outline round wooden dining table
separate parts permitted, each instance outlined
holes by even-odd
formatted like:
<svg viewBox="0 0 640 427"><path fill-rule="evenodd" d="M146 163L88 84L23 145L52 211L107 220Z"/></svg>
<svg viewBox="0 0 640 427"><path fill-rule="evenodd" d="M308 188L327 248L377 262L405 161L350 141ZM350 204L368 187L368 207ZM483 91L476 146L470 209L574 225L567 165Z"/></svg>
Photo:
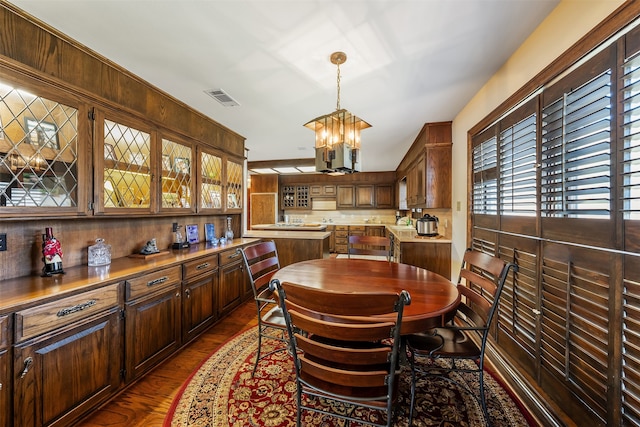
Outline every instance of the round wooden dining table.
<svg viewBox="0 0 640 427"><path fill-rule="evenodd" d="M454 284L439 274L411 265L375 260L325 258L299 262L283 267L274 274L273 279L278 279L281 283L288 282L311 287L339 292L355 293L359 292L392 291L399 293L404 289L411 295L411 303L404 308L401 331L403 335L420 332L439 326L451 319L460 301L460 295Z"/></svg>

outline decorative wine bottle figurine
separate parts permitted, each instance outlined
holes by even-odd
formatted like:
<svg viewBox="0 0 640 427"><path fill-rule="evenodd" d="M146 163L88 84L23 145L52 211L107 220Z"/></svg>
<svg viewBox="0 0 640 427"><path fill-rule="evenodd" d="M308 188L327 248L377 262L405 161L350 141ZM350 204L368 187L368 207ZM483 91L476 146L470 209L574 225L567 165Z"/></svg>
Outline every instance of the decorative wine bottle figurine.
<svg viewBox="0 0 640 427"><path fill-rule="evenodd" d="M60 242L52 235L52 228L47 227L43 236L42 249L44 266L42 270L42 277L52 276L54 274L63 274L65 273L63 269L62 260L63 255Z"/></svg>
<svg viewBox="0 0 640 427"><path fill-rule="evenodd" d="M226 229L225 236L227 243L230 243L233 239L234 235L232 227L232 219L229 215L226 219L227 221L227 225Z"/></svg>

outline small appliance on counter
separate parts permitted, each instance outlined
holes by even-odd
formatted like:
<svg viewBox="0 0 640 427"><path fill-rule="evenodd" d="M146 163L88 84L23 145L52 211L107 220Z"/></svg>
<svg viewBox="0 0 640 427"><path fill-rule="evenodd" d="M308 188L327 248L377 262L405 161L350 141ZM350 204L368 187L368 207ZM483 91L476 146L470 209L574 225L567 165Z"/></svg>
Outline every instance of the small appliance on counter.
<svg viewBox="0 0 640 427"><path fill-rule="evenodd" d="M426 214L421 218L420 218L415 221L417 234L420 236L438 236L438 221L439 223L438 217Z"/></svg>

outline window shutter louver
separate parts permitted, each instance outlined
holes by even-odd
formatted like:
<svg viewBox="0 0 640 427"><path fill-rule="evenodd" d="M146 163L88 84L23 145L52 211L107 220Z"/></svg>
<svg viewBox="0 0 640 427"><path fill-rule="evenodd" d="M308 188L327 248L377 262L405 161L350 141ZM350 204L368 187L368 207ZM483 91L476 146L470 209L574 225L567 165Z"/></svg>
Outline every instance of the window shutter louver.
<svg viewBox="0 0 640 427"><path fill-rule="evenodd" d="M496 146L497 139L495 136L479 144L473 148L473 174L474 178L473 187L473 210L474 214L480 214L497 215L498 192L497 181L497 144Z"/></svg>
<svg viewBox="0 0 640 427"><path fill-rule="evenodd" d="M623 135L622 158L622 176L623 185L621 194L623 215L624 219L635 220L640 219L640 56L626 62L623 67Z"/></svg>
<svg viewBox="0 0 640 427"><path fill-rule="evenodd" d="M609 218L611 209L611 150L610 146L611 118L611 71L608 70L580 87L564 94L564 96L544 107L542 117L542 196L541 206L543 215L548 217L595 218Z"/></svg>

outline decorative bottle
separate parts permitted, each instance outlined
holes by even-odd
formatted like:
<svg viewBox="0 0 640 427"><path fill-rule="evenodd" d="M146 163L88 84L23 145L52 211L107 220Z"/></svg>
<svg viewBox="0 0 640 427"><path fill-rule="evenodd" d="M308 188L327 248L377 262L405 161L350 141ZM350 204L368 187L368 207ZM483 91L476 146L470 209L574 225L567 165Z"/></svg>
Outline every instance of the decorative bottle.
<svg viewBox="0 0 640 427"><path fill-rule="evenodd" d="M226 219L227 223L225 234L226 239L227 243L231 242L233 240L234 234L232 228L232 219L229 215Z"/></svg>
<svg viewBox="0 0 640 427"><path fill-rule="evenodd" d="M43 239L42 248L44 266L42 272L43 277L55 274L64 274L62 262L63 255L61 245L58 239L53 236L52 228L48 227L45 230L45 234L42 235Z"/></svg>

